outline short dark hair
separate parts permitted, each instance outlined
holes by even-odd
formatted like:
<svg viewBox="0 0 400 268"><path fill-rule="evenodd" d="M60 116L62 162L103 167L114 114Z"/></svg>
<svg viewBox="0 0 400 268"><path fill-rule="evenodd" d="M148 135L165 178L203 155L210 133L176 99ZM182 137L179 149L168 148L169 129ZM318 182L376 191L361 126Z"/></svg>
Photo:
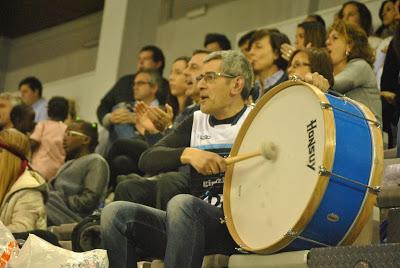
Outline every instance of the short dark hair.
<svg viewBox="0 0 400 268"><path fill-rule="evenodd" d="M68 100L63 97L57 96L51 98L48 103L48 110L47 108L49 118L54 120L61 121L66 121L64 120L68 117L69 105Z"/></svg>
<svg viewBox="0 0 400 268"><path fill-rule="evenodd" d="M79 119L79 120L74 121L74 124L77 124L82 132L86 135L90 137L91 139L90 143L88 148L90 152L94 152L95 149L98 144L98 132L97 123L91 123L87 121Z"/></svg>
<svg viewBox="0 0 400 268"><path fill-rule="evenodd" d="M282 70L286 70L288 62L283 58L280 52L280 48L282 44L286 43L290 44L290 41L288 37L284 34L280 32L273 30L272 31L268 29L263 29L256 31L250 41L249 47L251 48L254 43L255 42L267 36L268 36L270 40L270 44L274 52L275 53L276 53L278 57L274 62L274 63L278 68Z"/></svg>
<svg viewBox="0 0 400 268"><path fill-rule="evenodd" d="M312 43L312 47L325 47L326 37L326 30L324 26L318 22L303 22L299 24L298 23L297 27L303 28L305 33L304 38L304 45L305 47L308 43Z"/></svg>
<svg viewBox="0 0 400 268"><path fill-rule="evenodd" d="M208 44L216 42L218 43L222 50L229 50L231 49L231 45L229 40L225 35L217 33L208 33L205 37L204 43L204 47L206 47Z"/></svg>
<svg viewBox="0 0 400 268"><path fill-rule="evenodd" d="M163 79L161 75L158 71L157 69L148 69L144 70L140 70L135 74L137 75L143 73L148 74L150 78L149 79L149 84L157 86L157 88L156 97L159 102L160 105L164 105L166 102L167 97L169 92L168 88L163 87Z"/></svg>
<svg viewBox="0 0 400 268"><path fill-rule="evenodd" d="M240 37L239 42L238 40L238 45L239 47L243 45L247 42L249 42L256 31L254 30L248 32L247 33Z"/></svg>
<svg viewBox="0 0 400 268"><path fill-rule="evenodd" d="M343 11L346 6L351 4L356 6L360 15L360 21L362 29L364 30L368 37L372 32L372 16L367 6L364 4L357 1L349 1L344 4L343 5L338 14L340 19L343 19L344 13L343 15Z"/></svg>
<svg viewBox="0 0 400 268"><path fill-rule="evenodd" d="M159 47L152 45L148 45L141 48L140 52L148 51L152 52L152 60L155 62L161 62L161 64L159 68L158 69L160 73L161 74L162 74L165 66L165 59L164 55L162 51Z"/></svg>
<svg viewBox="0 0 400 268"><path fill-rule="evenodd" d="M14 127L15 128L21 132L25 134L32 133L33 130L35 126L35 112L31 106L29 105L23 104L19 104L15 106L14 106L10 113L10 119Z"/></svg>
<svg viewBox="0 0 400 268"><path fill-rule="evenodd" d="M324 20L320 15L316 14L310 14L309 16L308 14L306 21L311 21L311 20L319 23L325 28L326 28L326 24Z"/></svg>
<svg viewBox="0 0 400 268"><path fill-rule="evenodd" d="M28 85L31 90L34 91L38 91L39 93L39 97L42 97L42 84L39 79L33 76L29 76L20 81L19 85L18 89L19 88L23 85Z"/></svg>

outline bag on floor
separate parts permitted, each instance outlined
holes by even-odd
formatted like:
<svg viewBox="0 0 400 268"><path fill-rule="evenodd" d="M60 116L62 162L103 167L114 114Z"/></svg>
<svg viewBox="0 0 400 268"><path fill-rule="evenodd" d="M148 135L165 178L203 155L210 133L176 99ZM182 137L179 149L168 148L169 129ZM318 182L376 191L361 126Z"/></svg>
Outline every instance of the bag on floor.
<svg viewBox="0 0 400 268"><path fill-rule="evenodd" d="M19 252L19 248L17 242L10 231L5 227L1 221L0 222L0 268L4 268L11 267L9 264L18 254Z"/></svg>
<svg viewBox="0 0 400 268"><path fill-rule="evenodd" d="M55 246L32 234L31 233L20 251L18 256L10 262L10 267L15 268L45 268L68 267L83 267L88 268L92 267L101 268L109 268L108 264L107 251L99 249L81 253L78 253Z"/></svg>

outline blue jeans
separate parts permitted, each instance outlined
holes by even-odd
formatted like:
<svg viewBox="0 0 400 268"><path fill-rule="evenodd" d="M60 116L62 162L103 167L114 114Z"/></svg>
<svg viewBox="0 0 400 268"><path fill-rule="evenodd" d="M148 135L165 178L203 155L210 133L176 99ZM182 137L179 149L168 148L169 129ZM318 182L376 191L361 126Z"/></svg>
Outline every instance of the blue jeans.
<svg viewBox="0 0 400 268"><path fill-rule="evenodd" d="M230 236L225 225L220 223L223 213L222 209L212 206L204 201L190 195L183 194L174 197L168 204L166 212L138 204L121 201L115 202L104 208L101 219L102 238L109 257L110 267L116 268L129 267L134 267L140 253L144 251L144 255L159 258L164 258L164 267L169 268L201 267L204 256L210 254L223 254L230 255L234 253L236 245Z"/></svg>

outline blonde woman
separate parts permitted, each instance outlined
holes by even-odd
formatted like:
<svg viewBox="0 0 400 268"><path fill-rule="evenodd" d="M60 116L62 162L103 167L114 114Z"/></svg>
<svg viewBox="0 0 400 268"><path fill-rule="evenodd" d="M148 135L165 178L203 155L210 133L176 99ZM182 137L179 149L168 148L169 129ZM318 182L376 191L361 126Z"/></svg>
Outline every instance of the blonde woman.
<svg viewBox="0 0 400 268"><path fill-rule="evenodd" d="M30 145L28 137L15 129L10 129L0 131L0 219L7 228L12 232L24 232L36 229L46 229L46 214L44 202L47 192L47 186L43 178L39 176L36 172L29 170L27 158L30 156Z"/></svg>

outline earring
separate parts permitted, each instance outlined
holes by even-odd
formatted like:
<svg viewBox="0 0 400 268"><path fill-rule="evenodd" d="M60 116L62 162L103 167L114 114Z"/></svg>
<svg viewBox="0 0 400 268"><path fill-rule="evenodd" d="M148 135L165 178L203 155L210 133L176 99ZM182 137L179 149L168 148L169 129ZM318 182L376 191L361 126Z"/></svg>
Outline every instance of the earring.
<svg viewBox="0 0 400 268"><path fill-rule="evenodd" d="M347 50L345 53L346 56L348 57L350 55L350 51Z"/></svg>

